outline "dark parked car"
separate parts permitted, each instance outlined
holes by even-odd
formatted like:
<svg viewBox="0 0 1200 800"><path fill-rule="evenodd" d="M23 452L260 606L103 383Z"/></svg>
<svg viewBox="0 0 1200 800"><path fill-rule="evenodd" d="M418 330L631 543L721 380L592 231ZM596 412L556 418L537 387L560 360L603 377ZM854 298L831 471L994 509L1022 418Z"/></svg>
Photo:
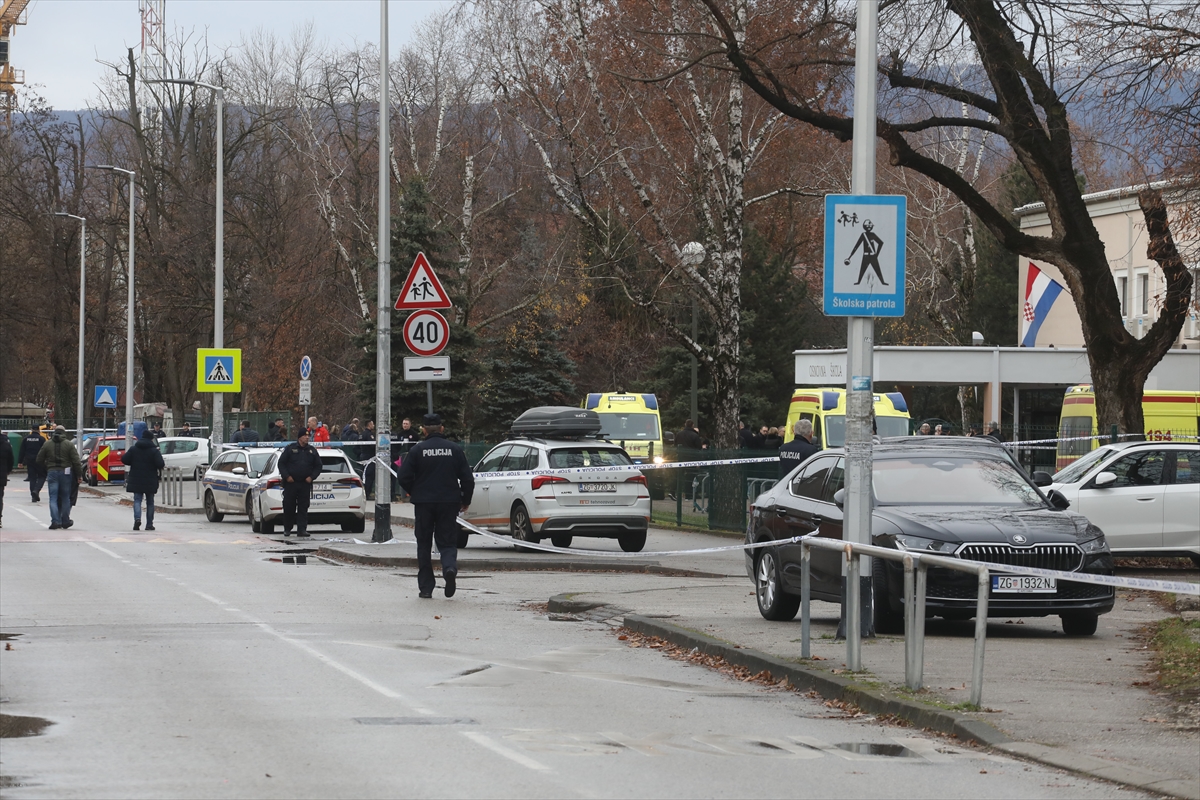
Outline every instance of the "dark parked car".
<svg viewBox="0 0 1200 800"><path fill-rule="evenodd" d="M1113 561L1102 531L1082 516L1065 510L1067 501L1056 493L1045 496L1001 448L942 442L936 447L891 440L874 446L872 539L877 546L1008 565L1111 575ZM844 452L829 449L810 458L754 502L746 539L752 543L811 534L835 540L842 539ZM1059 615L1067 635L1091 635L1096 631L1098 616L1114 608L1113 588L1061 580L993 574L988 616L1017 617ZM800 602L800 545L792 544L747 551L747 570L755 584L760 612L769 620L794 618ZM976 579L969 573L929 568L926 614L951 619L969 619L975 615ZM874 619L879 632L897 632L903 628L903 572L900 562L872 559ZM840 552L813 548L811 558L811 591L814 598L840 603L842 577Z"/></svg>

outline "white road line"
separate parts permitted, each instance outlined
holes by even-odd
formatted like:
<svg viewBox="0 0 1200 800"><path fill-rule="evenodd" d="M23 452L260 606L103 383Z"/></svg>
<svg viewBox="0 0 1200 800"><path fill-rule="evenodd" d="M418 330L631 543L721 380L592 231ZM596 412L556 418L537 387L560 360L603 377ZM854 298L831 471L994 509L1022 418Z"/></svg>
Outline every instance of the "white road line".
<svg viewBox="0 0 1200 800"><path fill-rule="evenodd" d="M48 529L49 525L48 523L44 523L36 517L23 509L19 507L15 507L10 504L10 508L22 514L45 529Z"/></svg>
<svg viewBox="0 0 1200 800"><path fill-rule="evenodd" d="M551 771L551 768L517 751L495 742L483 733L476 731L461 731L462 735L476 743L518 764L537 771Z"/></svg>

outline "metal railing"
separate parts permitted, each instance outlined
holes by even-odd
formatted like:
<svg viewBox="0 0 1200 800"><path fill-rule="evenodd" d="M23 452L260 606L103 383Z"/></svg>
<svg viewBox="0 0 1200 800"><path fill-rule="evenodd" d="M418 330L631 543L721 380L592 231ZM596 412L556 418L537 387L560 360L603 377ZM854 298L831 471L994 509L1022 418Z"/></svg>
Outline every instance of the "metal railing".
<svg viewBox="0 0 1200 800"><path fill-rule="evenodd" d="M692 511L703 513L707 513L710 499L709 494L709 490L710 474L706 472L694 476L692 482Z"/></svg>
<svg viewBox="0 0 1200 800"><path fill-rule="evenodd" d="M851 671L861 670L860 593L860 570L863 556L902 562L904 569L904 595L905 683L908 688L915 691L923 686L926 593L929 565L977 575L977 582L974 645L970 702L976 706L981 706L984 658L990 586L990 571L986 566L937 555L901 551L870 545L815 538L801 539L801 658L811 658L810 633L811 579L810 570L812 547L842 551L846 561L846 608L856 610L846 615L847 668Z"/></svg>
<svg viewBox="0 0 1200 800"><path fill-rule="evenodd" d="M183 486L184 470L179 467L165 467L161 473L158 502L163 506L183 507Z"/></svg>

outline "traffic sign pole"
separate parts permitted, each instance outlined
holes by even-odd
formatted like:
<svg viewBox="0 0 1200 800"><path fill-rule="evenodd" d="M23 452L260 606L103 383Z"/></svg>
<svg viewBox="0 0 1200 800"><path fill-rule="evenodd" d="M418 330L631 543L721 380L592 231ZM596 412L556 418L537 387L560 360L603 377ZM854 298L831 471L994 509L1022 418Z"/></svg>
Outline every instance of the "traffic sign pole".
<svg viewBox="0 0 1200 800"><path fill-rule="evenodd" d="M391 231L390 208L390 163L388 29L388 0L380 0L380 97L378 163L378 240L377 299L378 304L377 327L376 441L375 488L375 516L372 542L385 542L393 538L390 517L391 483L390 413L391 369L390 247Z"/></svg>

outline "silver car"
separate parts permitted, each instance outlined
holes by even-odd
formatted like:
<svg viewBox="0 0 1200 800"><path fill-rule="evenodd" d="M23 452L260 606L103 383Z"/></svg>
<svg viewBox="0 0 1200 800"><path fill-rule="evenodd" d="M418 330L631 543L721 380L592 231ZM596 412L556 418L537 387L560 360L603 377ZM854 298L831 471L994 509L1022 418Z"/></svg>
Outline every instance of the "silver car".
<svg viewBox="0 0 1200 800"><path fill-rule="evenodd" d="M645 476L634 465L625 450L612 443L587 440L549 440L517 438L504 442L489 451L474 469L475 491L466 519L481 528L508 533L518 541L536 543L547 537L557 547L569 547L574 537L616 538L625 552L638 552L644 547L651 513L651 500ZM610 471L556 475L516 475L520 472L595 467L629 467ZM465 535L460 535L460 546L465 546Z"/></svg>

